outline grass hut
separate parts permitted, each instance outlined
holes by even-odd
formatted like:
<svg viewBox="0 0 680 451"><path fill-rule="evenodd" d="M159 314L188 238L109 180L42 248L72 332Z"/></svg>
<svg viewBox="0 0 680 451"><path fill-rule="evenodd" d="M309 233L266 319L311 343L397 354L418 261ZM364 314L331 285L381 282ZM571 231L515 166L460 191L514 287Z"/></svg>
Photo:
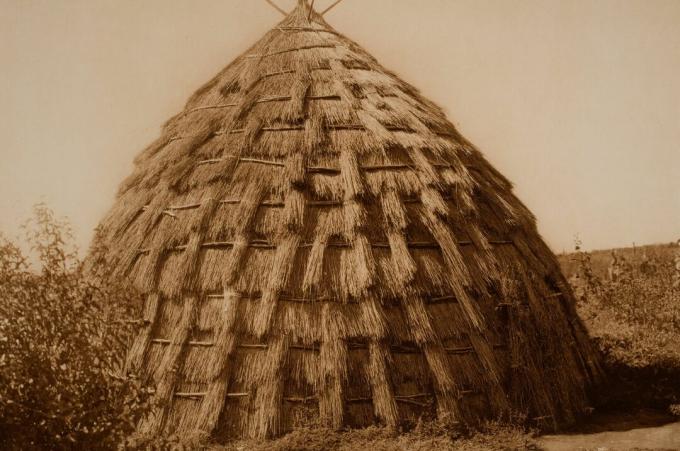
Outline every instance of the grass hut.
<svg viewBox="0 0 680 451"><path fill-rule="evenodd" d="M537 232L534 217L512 192L511 185L447 120L442 110L325 22L304 0L293 12L191 97L184 110L165 124L161 137L138 156L133 174L122 184L115 205L101 225L113 264L145 294L142 326L129 354L128 367L154 382L159 409L139 427L156 434L200 431L222 437L272 437L310 420L335 428L384 424L393 427L424 416L446 416L467 424L520 411L536 424L555 428L571 422L588 407L588 391L600 374L596 355L574 310L574 299L554 256Z"/></svg>

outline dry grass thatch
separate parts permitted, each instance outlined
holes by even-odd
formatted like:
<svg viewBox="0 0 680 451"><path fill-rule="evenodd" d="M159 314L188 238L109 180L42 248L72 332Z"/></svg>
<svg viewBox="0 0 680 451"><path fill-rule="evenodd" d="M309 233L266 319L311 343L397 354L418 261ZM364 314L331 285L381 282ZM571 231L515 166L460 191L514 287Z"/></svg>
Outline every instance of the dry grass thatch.
<svg viewBox="0 0 680 451"><path fill-rule="evenodd" d="M129 367L154 380L161 409L143 425L152 432L199 431L226 436L268 437L280 434L312 416L332 428L380 423L392 426L425 415L452 415L466 424L518 410L544 427L567 424L588 407L588 390L600 375L596 356L574 312L574 300L553 256L536 231L534 217L512 193L510 184L449 124L441 110L324 22L303 0L298 8L256 44L192 96L183 112L166 123L161 137L137 158L135 171L122 186L116 203L103 224L113 261L147 296L142 328L129 356Z"/></svg>

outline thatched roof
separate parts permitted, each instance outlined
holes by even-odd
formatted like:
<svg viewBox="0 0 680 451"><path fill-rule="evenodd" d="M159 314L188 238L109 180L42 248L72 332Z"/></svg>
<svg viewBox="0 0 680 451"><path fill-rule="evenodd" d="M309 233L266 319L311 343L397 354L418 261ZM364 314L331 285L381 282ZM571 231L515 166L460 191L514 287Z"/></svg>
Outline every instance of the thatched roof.
<svg viewBox="0 0 680 451"><path fill-rule="evenodd" d="M314 418L334 428L382 423L394 426L424 414L447 414L465 423L518 410L542 426L568 423L588 406L587 390L598 374L596 358L574 311L574 300L554 257L537 232L533 216L513 194L510 185L454 127L439 108L312 12L308 22L308 5L301 0L296 10L191 97L184 111L167 122L159 139L138 156L134 173L122 185L116 204L102 225L115 267L129 275L146 297L141 331L130 353L129 366L157 383L156 396L163 406L143 427L155 431L203 431L222 435L263 437L283 433L301 419Z"/></svg>

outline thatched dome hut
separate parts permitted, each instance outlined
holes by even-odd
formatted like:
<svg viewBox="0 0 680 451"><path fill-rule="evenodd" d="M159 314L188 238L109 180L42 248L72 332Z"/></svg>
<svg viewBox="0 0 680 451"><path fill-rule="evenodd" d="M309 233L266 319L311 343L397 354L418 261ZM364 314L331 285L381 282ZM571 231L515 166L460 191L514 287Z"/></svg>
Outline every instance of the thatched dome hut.
<svg viewBox="0 0 680 451"><path fill-rule="evenodd" d="M113 209L101 225L114 267L128 275L146 297L140 331L129 355L128 368L154 381L160 408L143 427L156 432L202 431L223 436L273 437L310 417L334 428L383 424L394 426L423 415L447 415L466 424L518 410L538 425L559 426L570 422L588 407L588 391L598 376L597 358L574 309L574 299L554 256L537 232L534 217L512 193L511 186L447 120L442 110L325 22L304 0L291 14L190 98L184 111L167 122L160 138L137 158L134 173L123 183Z"/></svg>

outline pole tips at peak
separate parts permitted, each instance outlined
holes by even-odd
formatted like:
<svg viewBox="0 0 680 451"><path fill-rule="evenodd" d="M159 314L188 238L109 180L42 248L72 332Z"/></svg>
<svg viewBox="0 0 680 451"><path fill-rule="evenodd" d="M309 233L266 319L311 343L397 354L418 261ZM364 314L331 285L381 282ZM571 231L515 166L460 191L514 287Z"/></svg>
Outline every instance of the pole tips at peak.
<svg viewBox="0 0 680 451"><path fill-rule="evenodd" d="M283 15L287 17L288 13L282 9L271 0L265 0L267 3Z"/></svg>

